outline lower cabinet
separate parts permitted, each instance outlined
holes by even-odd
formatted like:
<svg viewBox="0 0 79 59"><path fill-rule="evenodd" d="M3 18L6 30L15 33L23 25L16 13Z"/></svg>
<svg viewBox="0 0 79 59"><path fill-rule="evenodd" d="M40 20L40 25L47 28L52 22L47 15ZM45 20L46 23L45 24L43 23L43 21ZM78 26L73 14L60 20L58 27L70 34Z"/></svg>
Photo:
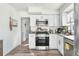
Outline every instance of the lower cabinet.
<svg viewBox="0 0 79 59"><path fill-rule="evenodd" d="M49 49L59 49L57 48L58 46L58 40L56 39L56 35L54 34L50 34L49 37Z"/></svg>
<svg viewBox="0 0 79 59"><path fill-rule="evenodd" d="M59 35L57 35L58 41L58 49L61 54L64 55L64 37L63 37Z"/></svg>
<svg viewBox="0 0 79 59"><path fill-rule="evenodd" d="M35 34L29 34L29 49L35 49Z"/></svg>
<svg viewBox="0 0 79 59"><path fill-rule="evenodd" d="M49 37L49 49L58 49L61 54L64 55L64 37L56 34L50 34ZM35 42L35 34L29 34L29 49L35 49L36 48L35 45L36 47Z"/></svg>

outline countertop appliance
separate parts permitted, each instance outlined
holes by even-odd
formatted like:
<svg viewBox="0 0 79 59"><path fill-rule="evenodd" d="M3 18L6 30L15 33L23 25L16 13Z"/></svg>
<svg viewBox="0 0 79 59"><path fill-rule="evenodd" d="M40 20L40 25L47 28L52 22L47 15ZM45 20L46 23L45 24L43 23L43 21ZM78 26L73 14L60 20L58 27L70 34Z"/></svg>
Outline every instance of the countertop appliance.
<svg viewBox="0 0 79 59"><path fill-rule="evenodd" d="M57 28L56 33L62 33L63 29L64 28Z"/></svg>

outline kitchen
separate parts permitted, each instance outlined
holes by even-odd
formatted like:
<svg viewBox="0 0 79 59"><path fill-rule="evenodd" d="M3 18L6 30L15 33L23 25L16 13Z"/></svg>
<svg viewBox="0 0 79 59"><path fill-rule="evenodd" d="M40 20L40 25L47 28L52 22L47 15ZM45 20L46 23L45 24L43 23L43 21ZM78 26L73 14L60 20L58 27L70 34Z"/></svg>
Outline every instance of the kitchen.
<svg viewBox="0 0 79 59"><path fill-rule="evenodd" d="M19 38L15 40L14 39L13 37L14 42L12 41L10 41L14 44L11 46L15 46L17 47L13 48L12 49L10 45L10 47L11 49L9 52L8 46L9 48L8 43L7 43L3 41L5 43L0 44L4 46L0 46L0 48L4 48L0 51L2 54L2 50L4 53L4 49L6 52L8 49L8 54L7 51L5 55L3 52L3 55L9 56L13 55L14 56L21 56L19 55L28 56L73 56L74 54L74 47L75 43L74 40L75 42L74 33L74 4L72 3L13 3L13 4L11 3L7 5L10 5L13 9L14 7L17 11L19 16L18 24L19 23L18 31L15 31L19 33L19 37L17 34L17 38ZM10 12L13 15L11 16L16 16L18 15L14 15ZM16 43L19 42L21 44L19 44ZM18 45L17 46L15 45L17 44ZM7 39L6 41L8 41ZM15 41L18 40L17 41L17 42ZM9 46L10 44L11 44L10 42ZM12 11L13 13L13 10Z"/></svg>
<svg viewBox="0 0 79 59"><path fill-rule="evenodd" d="M74 45L74 27L73 29L74 24L73 11L74 13L73 9L74 11L74 5L72 4L66 8L65 9L62 16L62 25L59 24L59 16L60 18L59 14L45 15L31 15L30 22L31 33L29 35L29 49L44 50L50 50L50 49L54 50L58 50L61 55L66 56L72 56L73 55Z"/></svg>

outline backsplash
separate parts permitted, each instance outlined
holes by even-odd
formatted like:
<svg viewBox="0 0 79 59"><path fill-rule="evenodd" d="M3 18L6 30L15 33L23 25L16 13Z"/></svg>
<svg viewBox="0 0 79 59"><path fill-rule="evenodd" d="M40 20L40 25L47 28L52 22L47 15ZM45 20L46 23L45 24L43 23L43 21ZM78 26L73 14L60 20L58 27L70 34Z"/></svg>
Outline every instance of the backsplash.
<svg viewBox="0 0 79 59"><path fill-rule="evenodd" d="M56 33L56 29L59 27L56 26L51 26L50 28L49 26L49 31L51 34Z"/></svg>
<svg viewBox="0 0 79 59"><path fill-rule="evenodd" d="M42 30L43 29L47 29L45 30L50 31L48 32L52 34L56 33L56 31L58 27L56 26L40 26L42 27L38 26L40 27L35 26L31 26L31 32L35 32L39 29Z"/></svg>

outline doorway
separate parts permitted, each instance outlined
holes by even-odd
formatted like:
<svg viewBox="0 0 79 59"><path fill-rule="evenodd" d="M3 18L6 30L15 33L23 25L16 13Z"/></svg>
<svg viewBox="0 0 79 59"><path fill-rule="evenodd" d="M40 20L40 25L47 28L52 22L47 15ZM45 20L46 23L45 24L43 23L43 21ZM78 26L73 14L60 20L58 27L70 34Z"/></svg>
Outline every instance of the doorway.
<svg viewBox="0 0 79 59"><path fill-rule="evenodd" d="M27 45L29 41L29 39L30 27L30 17L22 17L21 20L21 44L25 42Z"/></svg>

